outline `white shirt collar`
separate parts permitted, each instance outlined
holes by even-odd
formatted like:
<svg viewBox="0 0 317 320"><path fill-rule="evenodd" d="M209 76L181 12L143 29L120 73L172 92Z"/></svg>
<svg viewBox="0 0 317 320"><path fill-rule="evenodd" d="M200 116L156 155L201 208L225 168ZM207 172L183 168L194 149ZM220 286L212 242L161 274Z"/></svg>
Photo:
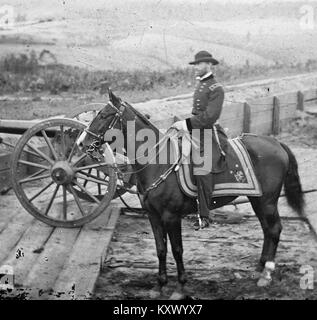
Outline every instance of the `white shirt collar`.
<svg viewBox="0 0 317 320"><path fill-rule="evenodd" d="M196 77L196 79L201 81L202 80L206 78L207 78L213 74L211 70L210 72L207 73L201 77L197 76L199 77Z"/></svg>

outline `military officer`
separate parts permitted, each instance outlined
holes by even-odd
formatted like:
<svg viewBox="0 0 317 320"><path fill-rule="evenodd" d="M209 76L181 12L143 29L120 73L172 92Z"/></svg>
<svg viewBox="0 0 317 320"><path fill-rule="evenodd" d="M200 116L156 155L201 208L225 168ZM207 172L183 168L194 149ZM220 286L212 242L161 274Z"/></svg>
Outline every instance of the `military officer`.
<svg viewBox="0 0 317 320"><path fill-rule="evenodd" d="M195 56L195 60L189 63L189 64L194 66L196 75L198 82L194 93L193 100L192 116L182 121L175 122L172 127L180 130L192 132L193 129L200 129L200 133L213 130L217 124L221 113L224 100L224 91L222 85L216 81L213 72L213 67L219 63L208 51L200 51ZM213 182L210 172L196 174L194 173L196 180L198 192L198 206L200 218L194 223L195 229L205 228L209 226L209 211L211 195L213 188ZM205 151L202 150L204 145L203 140L204 135L200 135L200 152Z"/></svg>

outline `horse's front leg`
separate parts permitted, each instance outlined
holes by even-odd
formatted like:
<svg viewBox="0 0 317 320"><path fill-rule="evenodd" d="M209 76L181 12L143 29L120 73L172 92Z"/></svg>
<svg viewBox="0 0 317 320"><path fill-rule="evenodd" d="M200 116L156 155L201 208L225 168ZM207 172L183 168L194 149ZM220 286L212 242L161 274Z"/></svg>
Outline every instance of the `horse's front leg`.
<svg viewBox="0 0 317 320"><path fill-rule="evenodd" d="M167 284L168 280L167 279L166 263L167 247L167 234L162 221L160 215L154 212L149 212L149 218L155 239L156 245L157 254L159 261L159 265L158 280L159 290L153 290L150 294L152 298L156 298L162 294L163 287Z"/></svg>
<svg viewBox="0 0 317 320"><path fill-rule="evenodd" d="M176 289L171 296L170 299L175 300L179 300L185 298L185 294L184 287L187 280L183 262L183 247L182 243L181 222L181 216L175 213L172 213L166 210L163 215L163 220L168 234L170 239L172 250L173 255L176 262L178 274L178 283Z"/></svg>

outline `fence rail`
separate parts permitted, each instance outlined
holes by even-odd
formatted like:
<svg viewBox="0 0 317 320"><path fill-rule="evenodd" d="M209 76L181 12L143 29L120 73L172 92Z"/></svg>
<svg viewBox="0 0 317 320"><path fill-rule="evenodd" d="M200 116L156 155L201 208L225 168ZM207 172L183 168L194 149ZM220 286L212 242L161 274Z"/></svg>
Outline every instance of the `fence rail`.
<svg viewBox="0 0 317 320"><path fill-rule="evenodd" d="M223 108L222 114L219 120L222 126L229 129L229 134L232 138L244 132L268 135L272 134L276 135L280 132L283 125L296 116L296 110L303 111L308 107L317 106L317 89L308 89L310 90L288 92L266 97L254 99L249 99L244 102L225 101ZM161 129L167 129L177 120L182 120L191 116L188 112L175 116L160 120L154 120L153 123ZM184 103L188 104L188 98Z"/></svg>

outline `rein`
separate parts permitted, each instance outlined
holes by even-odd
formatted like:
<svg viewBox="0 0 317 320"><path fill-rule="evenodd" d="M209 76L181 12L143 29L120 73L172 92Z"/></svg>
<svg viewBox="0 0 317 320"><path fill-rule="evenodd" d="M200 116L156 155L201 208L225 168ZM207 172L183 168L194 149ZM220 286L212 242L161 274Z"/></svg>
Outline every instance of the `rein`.
<svg viewBox="0 0 317 320"><path fill-rule="evenodd" d="M102 149L101 147L105 142L103 138L104 134L97 134L93 132L88 129L85 129L85 132L95 138L91 144L86 151L89 156L98 161L100 161L102 157L98 157L93 154L95 152L102 154ZM157 188L161 183L165 181L168 176L172 173L174 169L178 164L180 159L176 161L147 188L142 192L137 192L144 196L144 202L150 191ZM125 103L122 103L119 110L110 100L109 103L111 107L116 110L116 112L109 126L108 130L112 129L117 123L120 119L120 129L122 132L122 124L123 120L122 116L127 106ZM120 170L118 166L113 166L116 170L121 176L130 174L134 174L142 171L152 163L149 163L140 169L135 171L123 172ZM152 148L155 148L163 142L166 146L169 136L165 136ZM155 155L150 161L156 158L160 153L163 148L157 153ZM134 160L138 160L141 156L134 159ZM129 191L126 187L125 190ZM135 115L139 116L138 114Z"/></svg>
<svg viewBox="0 0 317 320"><path fill-rule="evenodd" d="M94 155L94 152L97 152L97 154L102 154L102 150L103 151L101 147L105 142L103 138L105 134L97 134L93 132L86 128L85 127L84 131L95 138L93 141L89 146L86 152L92 159L99 161L101 160L102 156L98 157L99 156ZM122 130L122 124L123 118L122 120L122 115L125 109L125 107L123 104L119 109L113 105L113 104L110 100L109 102L110 106L116 110L116 112L109 126L108 130L113 129L116 124L120 119L120 130ZM105 117L111 116L112 114Z"/></svg>

